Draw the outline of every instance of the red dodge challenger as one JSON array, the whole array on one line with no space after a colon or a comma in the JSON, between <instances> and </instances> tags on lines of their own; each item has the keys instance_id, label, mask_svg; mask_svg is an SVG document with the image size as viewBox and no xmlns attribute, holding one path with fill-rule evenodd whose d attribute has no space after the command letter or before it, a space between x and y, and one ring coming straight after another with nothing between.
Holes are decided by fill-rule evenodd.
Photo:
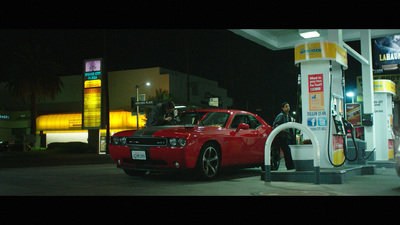
<instances>
[{"instance_id":1,"label":"red dodge challenger","mask_svg":"<svg viewBox=\"0 0 400 225\"><path fill-rule=\"evenodd\" d=\"M133 130L120 132L113 135L109 148L110 154L117 167L123 169L127 175L143 175L148 171L178 171L184 169L193 169L202 179L211 179L215 177L221 167L230 166L236 166L255 167L264 165L264 148L266 140L272 129L262 118L249 112L236 110L212 109L205 109L194 111L186 111L181 114L178 125L159 126L142 129L137 131Z\"/></svg>"}]
</instances>

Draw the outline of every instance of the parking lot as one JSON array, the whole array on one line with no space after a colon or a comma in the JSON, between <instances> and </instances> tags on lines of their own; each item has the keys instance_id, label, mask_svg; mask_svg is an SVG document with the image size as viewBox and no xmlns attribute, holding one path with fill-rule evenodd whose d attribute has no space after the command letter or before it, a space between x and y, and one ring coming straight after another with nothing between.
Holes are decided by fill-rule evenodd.
<instances>
[{"instance_id":1,"label":"parking lot","mask_svg":"<svg viewBox=\"0 0 400 225\"><path fill-rule=\"evenodd\" d=\"M377 175L369 175L357 176L347 179L344 184L324 184L316 185L312 183L288 182L273 181L268 184L261 180L259 168L235 170L226 168L214 181L198 181L188 174L165 174L161 173L149 174L143 177L129 177L112 163L106 160L100 163L91 163L86 159L86 163L79 163L82 165L73 165L67 162L57 165L49 164L42 166L33 164L27 167L16 167L0 168L0 196L7 196L293 196L393 196L400 195L400 179L393 168L376 168ZM74 162L80 161L73 157Z\"/></svg>"}]
</instances>

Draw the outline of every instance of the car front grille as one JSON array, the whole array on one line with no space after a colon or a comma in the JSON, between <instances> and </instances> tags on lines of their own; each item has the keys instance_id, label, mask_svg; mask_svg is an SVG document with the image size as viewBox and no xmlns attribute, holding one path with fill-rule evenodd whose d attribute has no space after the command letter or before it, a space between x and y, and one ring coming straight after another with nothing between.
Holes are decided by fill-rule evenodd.
<instances>
[{"instance_id":1,"label":"car front grille","mask_svg":"<svg viewBox=\"0 0 400 225\"><path fill-rule=\"evenodd\" d=\"M134 137L130 137L128 138L127 139L127 144L131 145L140 146L167 146L167 142L168 143L166 138L144 138Z\"/></svg>"}]
</instances>

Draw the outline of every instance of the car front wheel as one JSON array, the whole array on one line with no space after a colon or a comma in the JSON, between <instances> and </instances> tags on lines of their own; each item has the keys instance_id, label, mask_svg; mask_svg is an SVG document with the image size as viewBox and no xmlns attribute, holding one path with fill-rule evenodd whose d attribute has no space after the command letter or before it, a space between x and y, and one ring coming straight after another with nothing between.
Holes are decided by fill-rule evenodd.
<instances>
[{"instance_id":1,"label":"car front wheel","mask_svg":"<svg viewBox=\"0 0 400 225\"><path fill-rule=\"evenodd\" d=\"M220 161L220 157L218 151L218 149L215 145L215 144L209 143L203 146L200 152L196 168L196 170L201 179L211 179L215 177L217 175L219 167Z\"/></svg>"}]
</instances>

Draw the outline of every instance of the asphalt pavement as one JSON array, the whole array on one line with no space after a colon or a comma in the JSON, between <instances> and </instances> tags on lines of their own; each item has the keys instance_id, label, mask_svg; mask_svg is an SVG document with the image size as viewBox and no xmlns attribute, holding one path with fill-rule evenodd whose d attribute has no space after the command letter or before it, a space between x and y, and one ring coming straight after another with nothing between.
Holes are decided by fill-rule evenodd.
<instances>
[{"instance_id":1,"label":"asphalt pavement","mask_svg":"<svg viewBox=\"0 0 400 225\"><path fill-rule=\"evenodd\" d=\"M26 195L75 196L79 195L114 196L177 196L296 196L400 196L400 179L397 175L394 168L378 168L375 175L362 175L349 178L342 184L317 184L302 182L274 181L266 183L260 179L261 170L258 168L238 170L226 170L213 181L199 181L189 176L178 176L171 174L150 174L143 177L131 177L125 174L122 170L117 168L108 154L55 154L32 152L7 153L1 152L0 157L0 196L10 195L15 196Z\"/></svg>"},{"instance_id":2,"label":"asphalt pavement","mask_svg":"<svg viewBox=\"0 0 400 225\"><path fill-rule=\"evenodd\" d=\"M67 153L50 153L42 151L43 152L38 151L32 152L0 152L0 168L19 168L34 167L49 166L72 165L85 165L94 164L113 163L110 154L81 153L77 154Z\"/></svg>"}]
</instances>

